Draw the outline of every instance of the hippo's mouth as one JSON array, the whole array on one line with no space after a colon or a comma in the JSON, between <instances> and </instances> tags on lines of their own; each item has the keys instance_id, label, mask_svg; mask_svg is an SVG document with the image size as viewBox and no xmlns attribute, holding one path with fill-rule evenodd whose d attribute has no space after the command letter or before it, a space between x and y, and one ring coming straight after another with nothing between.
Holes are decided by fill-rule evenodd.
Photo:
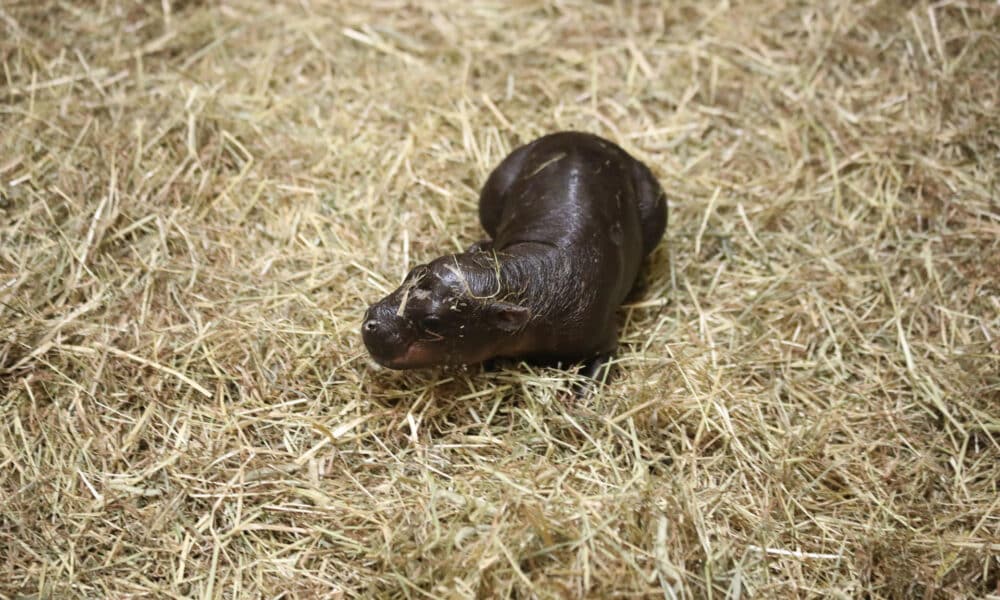
<instances>
[{"instance_id":1,"label":"hippo's mouth","mask_svg":"<svg viewBox=\"0 0 1000 600\"><path fill-rule=\"evenodd\" d=\"M414 342L408 346L402 354L389 358L373 357L379 364L388 368L398 370L419 368L435 366L442 363L439 352L435 352L433 348L426 344L419 342Z\"/></svg>"}]
</instances>

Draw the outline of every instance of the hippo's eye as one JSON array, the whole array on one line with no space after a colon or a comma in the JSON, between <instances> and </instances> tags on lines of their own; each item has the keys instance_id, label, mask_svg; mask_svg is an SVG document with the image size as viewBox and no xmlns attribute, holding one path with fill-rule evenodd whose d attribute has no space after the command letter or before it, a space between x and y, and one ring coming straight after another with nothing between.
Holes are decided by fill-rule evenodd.
<instances>
[{"instance_id":1,"label":"hippo's eye","mask_svg":"<svg viewBox=\"0 0 1000 600\"><path fill-rule=\"evenodd\" d=\"M417 281L415 286L419 289L430 290L435 286L433 285L437 282L437 278L433 276L429 270L422 275Z\"/></svg>"},{"instance_id":2,"label":"hippo's eye","mask_svg":"<svg viewBox=\"0 0 1000 600\"><path fill-rule=\"evenodd\" d=\"M440 318L434 315L427 315L422 318L420 322L422 328L427 329L435 329L439 326L441 322Z\"/></svg>"}]
</instances>

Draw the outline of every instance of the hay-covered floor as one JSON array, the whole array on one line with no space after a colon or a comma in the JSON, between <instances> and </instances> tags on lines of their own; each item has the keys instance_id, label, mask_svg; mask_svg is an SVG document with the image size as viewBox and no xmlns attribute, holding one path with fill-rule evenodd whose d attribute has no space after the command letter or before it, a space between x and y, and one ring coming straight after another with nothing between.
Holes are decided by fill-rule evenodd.
<instances>
[{"instance_id":1,"label":"hay-covered floor","mask_svg":"<svg viewBox=\"0 0 1000 600\"><path fill-rule=\"evenodd\" d=\"M360 597L967 598L1000 594L1000 6L988 1L666 2L260 1L162 2L3 2L0 13L0 597ZM396 285L407 268L478 239L475 199L486 174L512 147L545 132L570 128L593 131L617 141L654 168L671 198L668 235L649 263L646 291L622 312L622 345L613 382L593 398L573 399L571 373L514 365L499 371L388 372L369 365L357 330L365 306Z\"/></svg>"}]
</instances>

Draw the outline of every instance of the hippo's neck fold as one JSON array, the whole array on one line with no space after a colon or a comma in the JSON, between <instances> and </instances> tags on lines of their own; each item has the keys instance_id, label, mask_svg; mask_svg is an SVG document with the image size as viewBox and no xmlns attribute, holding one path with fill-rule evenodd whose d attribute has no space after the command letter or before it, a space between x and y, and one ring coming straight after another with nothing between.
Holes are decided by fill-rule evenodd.
<instances>
[{"instance_id":1,"label":"hippo's neck fold","mask_svg":"<svg viewBox=\"0 0 1000 600\"><path fill-rule=\"evenodd\" d=\"M581 252L573 252L573 257L562 248L543 242L522 242L505 247L496 254L498 263L494 263L494 276L499 278L495 289L499 290L498 299L515 303L530 309L533 323L552 323L557 320L572 319L580 310L585 310L589 304L585 278L581 276L579 260Z\"/></svg>"}]
</instances>

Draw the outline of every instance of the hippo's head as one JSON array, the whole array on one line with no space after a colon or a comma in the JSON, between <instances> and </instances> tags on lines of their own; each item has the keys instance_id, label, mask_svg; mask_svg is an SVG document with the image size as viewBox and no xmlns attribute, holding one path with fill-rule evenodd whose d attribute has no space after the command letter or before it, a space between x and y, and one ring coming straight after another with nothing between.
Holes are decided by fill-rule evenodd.
<instances>
[{"instance_id":1,"label":"hippo's head","mask_svg":"<svg viewBox=\"0 0 1000 600\"><path fill-rule=\"evenodd\" d=\"M507 300L498 283L498 269L496 259L490 253L478 252L443 256L425 265L419 265L410 271L399 288L367 309L362 326L362 338L372 358L381 365L395 369L406 369L448 365L477 363L501 354L512 345L530 318L530 310Z\"/></svg>"}]
</instances>

